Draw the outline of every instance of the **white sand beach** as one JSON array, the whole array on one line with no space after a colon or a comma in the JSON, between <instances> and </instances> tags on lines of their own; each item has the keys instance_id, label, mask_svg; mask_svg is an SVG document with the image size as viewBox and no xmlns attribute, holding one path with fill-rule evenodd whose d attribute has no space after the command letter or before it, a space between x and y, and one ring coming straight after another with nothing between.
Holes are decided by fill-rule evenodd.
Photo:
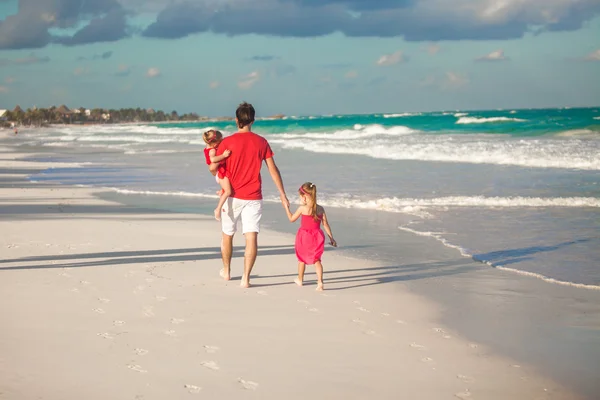
<instances>
[{"instance_id":1,"label":"white sand beach","mask_svg":"<svg viewBox=\"0 0 600 400\"><path fill-rule=\"evenodd\" d=\"M95 189L26 182L24 178L31 170L46 168L52 164L18 161L19 154L0 148L0 291L2 298L0 305L0 399L176 399L191 398L228 399L508 399L575 399L579 397L527 365L499 355L479 343L469 342L438 322L441 310L428 300L403 289L402 284L349 287L384 266L343 256L343 252L325 250L325 292L315 292L314 271L308 267L307 284L301 288L293 284L296 268L292 236L264 230L259 237L259 254L250 289L239 288L243 254L243 236L236 237L231 282L220 279L219 223L207 217L141 210L93 197Z\"/></svg>"}]
</instances>

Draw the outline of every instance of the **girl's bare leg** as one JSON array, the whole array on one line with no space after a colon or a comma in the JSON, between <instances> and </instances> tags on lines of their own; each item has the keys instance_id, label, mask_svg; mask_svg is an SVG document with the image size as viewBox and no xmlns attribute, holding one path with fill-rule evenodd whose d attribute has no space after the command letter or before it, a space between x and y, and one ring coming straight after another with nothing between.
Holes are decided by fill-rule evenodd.
<instances>
[{"instance_id":1,"label":"girl's bare leg","mask_svg":"<svg viewBox=\"0 0 600 400\"><path fill-rule=\"evenodd\" d=\"M228 178L226 177L219 181L222 188L217 208L214 211L214 213L216 220L221 221L221 213L223 206L228 198L232 192L231 184Z\"/></svg>"},{"instance_id":2,"label":"girl's bare leg","mask_svg":"<svg viewBox=\"0 0 600 400\"><path fill-rule=\"evenodd\" d=\"M322 291L324 290L323 279L323 267L321 261L317 261L315 264L315 268L317 277L317 286L316 290L318 291Z\"/></svg>"},{"instance_id":3,"label":"girl's bare leg","mask_svg":"<svg viewBox=\"0 0 600 400\"><path fill-rule=\"evenodd\" d=\"M299 261L298 264L298 277L294 279L294 282L299 286L303 286L303 281L305 270L305 263Z\"/></svg>"}]
</instances>

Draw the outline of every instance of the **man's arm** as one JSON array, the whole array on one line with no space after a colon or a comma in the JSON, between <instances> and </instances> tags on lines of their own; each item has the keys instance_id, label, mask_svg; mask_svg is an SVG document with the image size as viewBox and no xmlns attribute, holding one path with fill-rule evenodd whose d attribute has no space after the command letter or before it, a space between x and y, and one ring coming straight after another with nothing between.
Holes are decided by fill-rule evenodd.
<instances>
[{"instance_id":1,"label":"man's arm","mask_svg":"<svg viewBox=\"0 0 600 400\"><path fill-rule=\"evenodd\" d=\"M290 203L286 195L283 183L280 172L273 158L274 157L270 157L265 160L272 179L276 186L280 194L280 198L282 203L284 207L289 208Z\"/></svg>"}]
</instances>

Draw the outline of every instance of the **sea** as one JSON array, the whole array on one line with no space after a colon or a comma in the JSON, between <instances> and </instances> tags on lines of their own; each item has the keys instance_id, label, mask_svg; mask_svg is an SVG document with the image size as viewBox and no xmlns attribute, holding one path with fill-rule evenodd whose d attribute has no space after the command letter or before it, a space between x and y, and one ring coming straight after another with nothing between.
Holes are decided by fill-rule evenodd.
<instances>
[{"instance_id":1,"label":"sea","mask_svg":"<svg viewBox=\"0 0 600 400\"><path fill-rule=\"evenodd\" d=\"M505 273L527 275L554 285L569 285L585 290L600 290L600 108L562 108L479 111L458 111L356 115L287 116L282 118L258 118L253 130L267 139L272 147L291 202L298 202L297 189L305 180L317 184L319 204L337 213L339 220L332 220L332 228L343 235L348 248L358 256L385 261L398 259L404 250L399 233L421 236L451 249L460 257L468 257L490 268L502 269ZM78 168L52 168L31 176L32 181L49 181L109 189L123 201L162 209L210 214L216 203L216 184L204 162L202 133L210 128L220 129L226 136L236 131L233 121L207 121L202 122L76 126L70 125L23 130L9 142L24 149L46 149L54 155L52 160L79 162ZM274 205L264 220L267 226L293 233L278 205L278 196L265 167L263 171L265 205ZM365 238L370 238L370 246L362 246ZM43 151L35 157L44 160Z\"/></svg>"}]
</instances>

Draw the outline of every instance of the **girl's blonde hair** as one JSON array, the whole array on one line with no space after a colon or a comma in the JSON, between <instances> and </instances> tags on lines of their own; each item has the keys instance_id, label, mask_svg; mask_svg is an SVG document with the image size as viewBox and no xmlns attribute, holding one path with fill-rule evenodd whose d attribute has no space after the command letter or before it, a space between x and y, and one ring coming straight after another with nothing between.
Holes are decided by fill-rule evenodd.
<instances>
[{"instance_id":1,"label":"girl's blonde hair","mask_svg":"<svg viewBox=\"0 0 600 400\"><path fill-rule=\"evenodd\" d=\"M209 145L216 144L217 144L222 141L223 137L222 133L220 131L211 129L203 133L203 139L205 143Z\"/></svg>"},{"instance_id":2,"label":"girl's blonde hair","mask_svg":"<svg viewBox=\"0 0 600 400\"><path fill-rule=\"evenodd\" d=\"M319 220L317 213L317 190L316 185L310 182L305 182L299 189L299 194L309 196L311 199L311 203L307 204L311 210L311 215L315 221Z\"/></svg>"}]
</instances>

